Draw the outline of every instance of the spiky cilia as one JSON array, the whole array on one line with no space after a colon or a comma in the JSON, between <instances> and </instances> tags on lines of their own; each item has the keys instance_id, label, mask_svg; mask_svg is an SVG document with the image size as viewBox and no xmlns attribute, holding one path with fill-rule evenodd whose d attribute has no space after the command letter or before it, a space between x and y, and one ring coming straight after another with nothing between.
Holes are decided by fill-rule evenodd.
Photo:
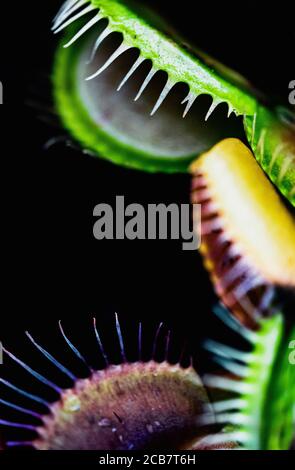
<instances>
[{"instance_id":1,"label":"spiky cilia","mask_svg":"<svg viewBox=\"0 0 295 470\"><path fill-rule=\"evenodd\" d=\"M294 437L295 416L294 412L295 398L295 367L289 360L289 351L288 347L291 339L295 337L295 327L290 328L286 326L283 316L279 313L269 318L260 319L258 331L254 332L243 325L235 318L222 308L217 308L215 312L225 323L249 343L249 351L242 351L208 339L204 346L213 354L217 364L222 366L232 376L228 378L216 375L208 375L204 377L205 384L212 389L219 389L229 393L230 397L223 401L213 403L216 422L228 426L227 440L239 442L242 449L259 450L286 450L290 448ZM212 416L204 417L204 424L212 423Z\"/></svg>"},{"instance_id":2,"label":"spiky cilia","mask_svg":"<svg viewBox=\"0 0 295 470\"><path fill-rule=\"evenodd\" d=\"M223 434L217 427L208 434L199 423L199 418L210 405L206 391L200 378L191 364L187 368L180 364L184 358L176 363L169 362L170 342L170 332L165 333L164 341L164 354L160 362L156 359L162 325L158 327L148 360L142 360L142 329L140 323L138 338L138 359L134 362L128 362L124 339L118 317L116 315L116 328L121 357L121 364L112 364L94 320L94 328L95 348L99 347L99 352L105 364L104 369L96 370L89 366L87 361L66 335L60 323L60 331L67 344L76 357L88 370L88 378L79 378L36 341L31 334L27 333L28 338L43 356L71 381L72 385L65 389L30 367L5 348L6 355L47 388L52 389L57 397L52 403L4 379L0 379L3 386L34 403L38 410L26 408L11 401L1 399L1 405L27 418L18 420L0 419L0 425L24 433L19 440L6 439L6 447L20 447L27 446L40 450L120 450L169 448L176 449L215 449L236 447L236 443L222 440ZM43 412L39 411L41 405Z\"/></svg>"},{"instance_id":3,"label":"spiky cilia","mask_svg":"<svg viewBox=\"0 0 295 470\"><path fill-rule=\"evenodd\" d=\"M268 109L260 103L256 93L246 80L218 63L193 47L184 47L182 42L164 22L133 2L112 0L74 0L66 3L54 23L54 32L68 29L57 51L53 74L54 93L57 109L64 125L76 140L96 155L120 164L149 171L186 171L192 159L209 148L223 137L247 137L256 158L274 183L293 205L295 205L295 160L294 127L281 118L282 113ZM242 116L247 135L236 118L226 119L225 106L229 115ZM185 122L181 122L178 98L185 106L183 115L191 114ZM176 87L181 83L186 85L186 95Z\"/></svg>"}]
</instances>

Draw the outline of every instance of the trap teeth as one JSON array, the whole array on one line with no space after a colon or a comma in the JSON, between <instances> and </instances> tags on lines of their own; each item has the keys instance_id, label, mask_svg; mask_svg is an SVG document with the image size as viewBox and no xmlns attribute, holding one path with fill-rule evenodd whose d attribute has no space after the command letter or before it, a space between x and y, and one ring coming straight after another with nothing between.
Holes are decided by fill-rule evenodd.
<instances>
[{"instance_id":1,"label":"trap teeth","mask_svg":"<svg viewBox=\"0 0 295 470\"><path fill-rule=\"evenodd\" d=\"M151 112L151 116L152 116L156 113L175 84L175 82L169 78L168 78L167 82L156 103L152 111Z\"/></svg>"},{"instance_id":2,"label":"trap teeth","mask_svg":"<svg viewBox=\"0 0 295 470\"><path fill-rule=\"evenodd\" d=\"M91 53L90 59L88 60L88 64L92 62L95 56L95 55L103 41L113 32L109 26L107 26L101 33L95 43L93 49Z\"/></svg>"},{"instance_id":3,"label":"trap teeth","mask_svg":"<svg viewBox=\"0 0 295 470\"><path fill-rule=\"evenodd\" d=\"M259 163L271 180L292 205L295 206L295 148L294 127L283 120L278 112L274 111L270 111L262 106L257 106L257 110L253 116L244 116L244 123L247 137L256 158Z\"/></svg>"},{"instance_id":4,"label":"trap teeth","mask_svg":"<svg viewBox=\"0 0 295 470\"><path fill-rule=\"evenodd\" d=\"M96 14L94 18L93 18L80 29L68 43L64 45L64 48L68 48L69 47L73 44L83 35L97 23L101 20L102 17L99 12L98 14Z\"/></svg>"},{"instance_id":5,"label":"trap teeth","mask_svg":"<svg viewBox=\"0 0 295 470\"><path fill-rule=\"evenodd\" d=\"M165 359L161 363L155 362L156 348L162 325L157 328L152 349L152 358L146 362L141 359L142 339L142 329L140 323L138 341L140 359L131 363L127 361L124 338L117 313L114 322L121 355L121 363L114 365L110 364L99 335L95 319L93 320L94 332L101 353L105 361L106 368L95 371L89 368L90 373L87 378L80 379L45 349L27 332L26 335L36 349L59 371L73 381L69 389L60 388L38 373L5 349L6 354L27 372L44 385L56 391L58 396L54 403L48 402L21 389L2 379L1 383L34 403L45 405L46 413L35 411L11 402L0 399L0 404L19 413L27 419L33 419L32 424L15 419L0 419L0 426L15 428L15 432L26 431L37 433L39 437L28 441L28 435L24 435L22 440L9 441L4 444L9 447L20 447L29 446L38 450L128 450L131 444L134 449L150 448L162 442L163 447L190 449L200 436L205 437L204 428L200 429L198 419L206 407L206 417L213 413L206 391L200 378L192 367L184 368L180 363L174 364L168 363L170 343L170 330L167 334L164 342ZM68 338L59 322L60 331L68 347L81 362L87 365L85 358Z\"/></svg>"},{"instance_id":6,"label":"trap teeth","mask_svg":"<svg viewBox=\"0 0 295 470\"><path fill-rule=\"evenodd\" d=\"M208 67L201 54L192 53L168 33L169 28L158 29L159 21L153 21L156 16L146 18L128 2L113 0L81 0L66 3L55 19L53 28L54 32L65 31L64 41L58 47L53 71L54 100L63 125L80 144L96 156L105 158L117 164L153 172L187 172L193 156L208 148L224 135L229 135L226 126L226 112L222 123L222 113L217 112L210 118L219 103L230 103L229 112L234 109L237 114L251 116L256 108L256 100L244 90L221 76L221 72ZM205 110L201 99L199 110L197 105L187 123L182 121L177 102L183 102L183 117L187 116L199 94L212 98L212 102ZM158 98L151 102L152 94L146 89L156 84L155 74L167 74L168 80ZM109 50L114 50L118 35L122 36L123 45L109 58ZM144 61L152 63L152 69L144 76L144 66L132 77ZM114 96L115 89L120 91L130 78L134 79L125 93ZM136 58L123 79L121 73L134 54ZM180 86L173 88L177 83L190 89L184 101ZM175 99L161 106L172 88ZM138 105L134 105L132 97L139 100L144 92L144 97ZM162 112L153 120L149 119L162 107ZM95 83L90 81L106 71ZM126 55L120 60L115 60L126 51ZM201 129L207 125L204 119L209 120L207 129ZM161 139L160 132L168 137ZM95 56L99 47L99 57Z\"/></svg>"},{"instance_id":7,"label":"trap teeth","mask_svg":"<svg viewBox=\"0 0 295 470\"><path fill-rule=\"evenodd\" d=\"M246 322L256 322L259 317L270 313L275 287L295 288L295 220L282 203L275 190L262 171L247 147L236 139L225 139L193 164L191 168L195 176L192 191L192 201L202 205L202 242L201 249L206 267L210 272L216 291L226 306Z\"/></svg>"},{"instance_id":8,"label":"trap teeth","mask_svg":"<svg viewBox=\"0 0 295 470\"><path fill-rule=\"evenodd\" d=\"M236 362L226 359L223 358L219 356L215 356L217 357L214 357L214 361L222 367L222 368L238 377L246 378L249 374L249 369L245 366L240 365Z\"/></svg>"},{"instance_id":9,"label":"trap teeth","mask_svg":"<svg viewBox=\"0 0 295 470\"><path fill-rule=\"evenodd\" d=\"M230 117L233 112L234 114L234 109L230 103L226 103L228 104L228 112L227 116L228 118Z\"/></svg>"},{"instance_id":10,"label":"trap teeth","mask_svg":"<svg viewBox=\"0 0 295 470\"><path fill-rule=\"evenodd\" d=\"M118 48L105 63L102 67L99 68L95 73L85 79L87 80L91 80L97 77L98 76L110 66L118 57L129 49L130 49L130 46L128 46L123 43L118 47Z\"/></svg>"},{"instance_id":11,"label":"trap teeth","mask_svg":"<svg viewBox=\"0 0 295 470\"><path fill-rule=\"evenodd\" d=\"M142 63L147 59L143 58L145 57L139 56L126 75L122 81L117 89L119 92L129 79L135 72Z\"/></svg>"},{"instance_id":12,"label":"trap teeth","mask_svg":"<svg viewBox=\"0 0 295 470\"><path fill-rule=\"evenodd\" d=\"M86 8L79 12L77 14L70 18L66 21L62 23L59 27L54 29L54 33L58 33L80 18L94 10L96 10L96 8L91 5L90 5L86 7Z\"/></svg>"},{"instance_id":13,"label":"trap teeth","mask_svg":"<svg viewBox=\"0 0 295 470\"><path fill-rule=\"evenodd\" d=\"M183 100L181 104L183 104L187 103L186 107L183 114L183 118L185 118L191 108L196 100L198 96L198 95L194 94L196 93L189 92L188 96Z\"/></svg>"},{"instance_id":14,"label":"trap teeth","mask_svg":"<svg viewBox=\"0 0 295 470\"><path fill-rule=\"evenodd\" d=\"M65 21L77 10L85 4L90 2L87 1L89 0L78 0L74 2L66 2L54 19L52 30L54 31Z\"/></svg>"},{"instance_id":15,"label":"trap teeth","mask_svg":"<svg viewBox=\"0 0 295 470\"><path fill-rule=\"evenodd\" d=\"M137 101L141 96L144 91L154 76L157 72L153 67L148 74L141 87L138 93L134 99L134 101Z\"/></svg>"},{"instance_id":16,"label":"trap teeth","mask_svg":"<svg viewBox=\"0 0 295 470\"><path fill-rule=\"evenodd\" d=\"M207 121L216 108L220 103L220 101L216 101L214 99L206 115L205 120L206 121Z\"/></svg>"},{"instance_id":17,"label":"trap teeth","mask_svg":"<svg viewBox=\"0 0 295 470\"><path fill-rule=\"evenodd\" d=\"M54 21L53 29L54 33L58 33L79 20L92 11L97 10L99 11L96 16L89 21L75 34L73 38L64 45L64 48L67 48L76 42L80 38L90 29L104 17L99 5L94 4L89 0L79 0L71 2L66 2ZM168 78L167 83L163 90L150 115L153 116L158 110L168 94L175 84L183 80ZM119 55L133 46L125 46L122 44L119 49L113 55L97 72L85 79L90 80L100 75ZM135 98L135 102L139 99L146 88L158 70L166 71L164 66L162 67L153 67L146 78ZM187 103L182 117L186 116L199 94L207 94L206 90L201 88L199 93L191 92L189 94L182 103ZM107 36L113 31L108 25L105 30L101 33L94 46L88 64L92 62L97 51L100 45ZM139 57L135 63L120 84L117 91L119 91L140 65L147 57ZM205 118L206 122L222 100L214 98ZM229 115L234 109L230 104L229 106Z\"/></svg>"}]
</instances>

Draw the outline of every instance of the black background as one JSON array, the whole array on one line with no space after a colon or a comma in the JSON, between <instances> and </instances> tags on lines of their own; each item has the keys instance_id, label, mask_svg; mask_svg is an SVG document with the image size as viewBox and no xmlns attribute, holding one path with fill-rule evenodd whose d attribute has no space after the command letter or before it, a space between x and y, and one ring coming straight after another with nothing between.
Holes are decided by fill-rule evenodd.
<instances>
[{"instance_id":1,"label":"black background","mask_svg":"<svg viewBox=\"0 0 295 470\"><path fill-rule=\"evenodd\" d=\"M153 333L161 319L165 322L162 338L163 344L168 329L172 328L172 356L176 358L186 336L197 367L200 371L206 362L199 348L199 340L204 337L221 335L221 327L210 312L216 300L198 253L182 251L180 241L96 241L92 235L94 206L101 202L114 203L115 195L125 195L126 203L189 202L190 177L185 175L153 175L125 169L86 155L61 143L44 150L47 140L66 134L59 125L51 103L50 74L56 39L50 32L51 21L61 1L45 0L20 2L8 12L1 11L1 61L0 78L4 86L4 105L0 107L1 119L2 233L4 237L2 244L2 282L0 339L21 357L52 377L54 373L33 349L23 332L28 328L50 350L65 356L64 362L71 363L71 355L66 353L58 334L57 320L61 319L73 342L78 345L89 360L95 362L90 319L95 315L102 330L108 352L118 361L118 351L114 328L114 311L120 314L127 351L132 359L136 357L136 330L139 319L144 322L146 355L151 347ZM217 6L211 3L153 1L154 5L201 48L248 77L253 83L278 101L287 104L289 83L294 77L294 7L287 3L260 5L260 12L254 4L237 2L232 6L223 2ZM18 383L27 379L7 360L2 369L8 375L19 374Z\"/></svg>"}]
</instances>

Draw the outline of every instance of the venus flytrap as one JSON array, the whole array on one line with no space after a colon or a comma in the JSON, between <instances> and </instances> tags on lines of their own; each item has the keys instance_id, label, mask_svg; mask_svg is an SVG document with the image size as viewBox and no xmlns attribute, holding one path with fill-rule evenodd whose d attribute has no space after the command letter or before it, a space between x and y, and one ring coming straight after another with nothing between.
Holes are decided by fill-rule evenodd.
<instances>
[{"instance_id":1,"label":"venus flytrap","mask_svg":"<svg viewBox=\"0 0 295 470\"><path fill-rule=\"evenodd\" d=\"M249 342L250 351L246 352L229 348L225 345L209 341L205 342L205 348L211 352L216 362L232 375L232 379L225 379L219 376L209 375L204 378L205 384L212 389L220 389L229 393L230 398L212 404L217 422L227 426L228 432L228 440L238 441L242 449L255 450L281 450L288 449L291 445L294 434L295 373L294 368L287 359L287 355L290 332L285 328L283 317L279 313L270 318L264 318L259 321L259 328L255 333L244 326L227 312L217 308L216 313L227 325ZM210 418L204 418L204 424L210 424ZM295 333L294 327L291 336Z\"/></svg>"},{"instance_id":2,"label":"venus flytrap","mask_svg":"<svg viewBox=\"0 0 295 470\"><path fill-rule=\"evenodd\" d=\"M272 201L270 211L282 221L282 228L286 228L281 239L275 229L269 238L273 246L287 250L293 260L294 221L274 192L273 188L253 166L256 162L236 139L230 139L238 157L242 155L240 167L229 147L223 152L233 171L216 171L215 164L207 166L203 157L196 163L195 188L208 220L204 220L205 236L224 236L221 241L226 252L232 249L233 265L223 262L226 254L218 251L218 262L215 267L212 262L220 246L210 239L203 251L207 267L211 273L217 292L235 314L232 298L228 299L228 288L233 288L236 301L240 302L238 320L223 308L216 310L224 323L248 342L248 350L244 351L210 341L205 345L226 375L208 375L202 380L193 368L169 363L169 333L167 339L165 360L159 364L151 357L147 363L142 361L142 330L139 326L139 358L134 364L127 361L122 332L116 316L116 327L123 363L115 366L110 363L94 321L94 333L106 368L95 372L59 326L61 333L70 349L89 371L88 379L79 379L27 333L32 344L74 384L66 391L4 348L8 357L37 380L54 391L58 397L55 403L49 403L44 399L3 379L2 384L46 409L45 414L6 401L4 405L30 417L30 424L0 419L1 426L36 434L27 440L7 441L7 447L29 446L39 449L133 449L151 446L161 436L165 445L183 449L241 448L246 449L286 449L290 447L294 431L295 376L294 371L294 327L288 327L283 315L271 307L275 286L292 287L294 265L263 246L263 235L259 240L262 247L260 254L249 230L239 231L239 208L234 205L236 184L226 185L226 178L230 175L241 179L241 191L236 193L243 206L248 204L260 225L269 216L263 205L264 189ZM119 164L147 171L187 172L192 161L225 137L247 139L257 161L283 195L295 206L295 166L294 123L286 121L278 110L272 110L261 104L252 87L244 80L193 48L184 47L167 26L144 10L139 11L133 2L110 0L68 0L55 18L53 29L57 32L67 30L57 50L53 73L54 96L57 109L64 125L80 144L98 156ZM210 403L204 384L229 394L225 400ZM130 420L117 421L113 412L118 406ZM252 302L247 304L249 291L256 288L254 310ZM177 424L177 431L174 435L169 426L171 415ZM144 406L149 399L158 412L156 419L151 408ZM212 193L202 184L213 180ZM153 401L155 381L160 398ZM230 268L230 272L220 276L220 267ZM213 426L212 432L202 430L202 425ZM216 432L216 424L225 426L223 432ZM213 197L215 188L226 189ZM261 304L268 314L261 317ZM136 394L139 384L144 393ZM263 183L256 186L257 178ZM171 407L171 394L175 398Z\"/></svg>"},{"instance_id":3,"label":"venus flytrap","mask_svg":"<svg viewBox=\"0 0 295 470\"><path fill-rule=\"evenodd\" d=\"M29 447L39 450L133 450L171 448L177 450L227 449L237 446L224 434L213 428L210 434L200 426L198 421L205 409L208 416L210 405L208 395L200 377L189 360L188 367L183 365L184 356L180 353L179 362L170 362L170 331L166 336L160 352L160 334L162 324L157 328L155 337L148 350L152 352L147 359L143 359L143 332L141 322L138 331L138 356L134 363L128 360L128 346L125 342L117 314L115 315L117 342L120 348L121 361L114 364L111 359L113 348L105 347L101 339L101 333L97 328L95 318L93 322L93 345L92 352L100 357L104 366L98 370L94 369L66 335L60 323L60 331L67 345L76 358L88 372L86 379L77 376L39 343L30 333L26 333L33 346L64 376L70 381L70 385L65 388L52 381L20 359L5 348L5 352L8 358L35 380L55 392L56 399L53 403L31 393L27 390L4 379L0 379L3 386L16 391L14 402L0 400L5 408L14 410L20 416L18 420L0 419L0 425L4 428L11 428L20 433L20 440L6 440L6 447ZM17 403L17 397L26 396L32 408L24 408ZM156 356L159 351L163 360L159 361Z\"/></svg>"},{"instance_id":4,"label":"venus flytrap","mask_svg":"<svg viewBox=\"0 0 295 470\"><path fill-rule=\"evenodd\" d=\"M254 154L241 148L241 142L236 141L236 156L228 148L224 153L228 162L228 171L214 171L222 161L212 165L208 180L202 173L202 163L195 162L197 183L198 200L204 211L203 234L208 237L203 246L205 264L211 273L217 292L242 322L234 327L250 340L250 353L210 345L220 364L239 380L229 380L223 377L208 378L211 385L237 395L236 399L215 405L218 423L230 424L227 442L237 441L245 449L284 449L290 446L293 431L294 373L285 354L289 344L287 328L283 317L272 308L277 285L291 289L294 284L294 263L286 261L294 259L294 219L278 198L271 184L255 166L254 157L276 187L295 207L295 144L294 121L283 109L271 109L261 102L255 91L243 78L228 70L192 46L185 46L164 22L129 1L103 0L67 1L54 24L54 32L66 30L56 54L53 75L54 97L61 120L72 136L96 155L122 165L147 171L187 172L192 161L226 137L236 137L248 143ZM245 205L249 208L249 221L243 232L236 221ZM254 235L253 216L259 228L259 251ZM280 235L272 222L281 218L283 231ZM269 251L262 241L267 240L277 249ZM209 193L204 184L210 182L214 182ZM211 197L216 188L221 190L218 197ZM291 82L289 99L293 101L294 95ZM273 236L264 238L269 226ZM257 328L256 333L241 324ZM269 225L262 223L273 216ZM288 250L289 256L284 257L283 250ZM225 322L230 322L229 316L224 315ZM224 267L227 275L220 274ZM234 180L227 184L230 175ZM240 163L240 153L245 156Z\"/></svg>"},{"instance_id":5,"label":"venus flytrap","mask_svg":"<svg viewBox=\"0 0 295 470\"><path fill-rule=\"evenodd\" d=\"M205 377L205 383L214 389L220 389L230 394L227 400L213 404L217 422L229 426L228 438L240 443L242 448L256 450L289 449L294 435L295 372L293 364L294 355L289 348L295 346L294 337L295 331L293 315L288 321L279 311L289 305L289 292L294 291L295 275L295 219L288 210L246 146L236 139L226 139L215 146L192 164L191 171L193 175L192 202L202 204L202 220L201 227L202 239L201 252L216 292L233 315L221 308L215 313L251 347L247 352L210 341L205 346L214 355L216 362L232 377L214 376Z\"/></svg>"},{"instance_id":6,"label":"venus flytrap","mask_svg":"<svg viewBox=\"0 0 295 470\"><path fill-rule=\"evenodd\" d=\"M182 42L165 22L134 2L111 0L74 0L66 5L55 19L53 28L54 32L66 31L56 54L53 75L54 95L57 109L64 125L75 139L98 156L123 165L148 171L187 172L191 160L225 137L247 138L255 156L274 183L293 205L295 204L295 166L294 131L281 121L276 111L269 110L260 103L256 93L246 80L218 63L192 46L183 47ZM181 113L187 119L182 122ZM292 90L289 98L293 100ZM242 124L244 120L246 135Z\"/></svg>"}]
</instances>

